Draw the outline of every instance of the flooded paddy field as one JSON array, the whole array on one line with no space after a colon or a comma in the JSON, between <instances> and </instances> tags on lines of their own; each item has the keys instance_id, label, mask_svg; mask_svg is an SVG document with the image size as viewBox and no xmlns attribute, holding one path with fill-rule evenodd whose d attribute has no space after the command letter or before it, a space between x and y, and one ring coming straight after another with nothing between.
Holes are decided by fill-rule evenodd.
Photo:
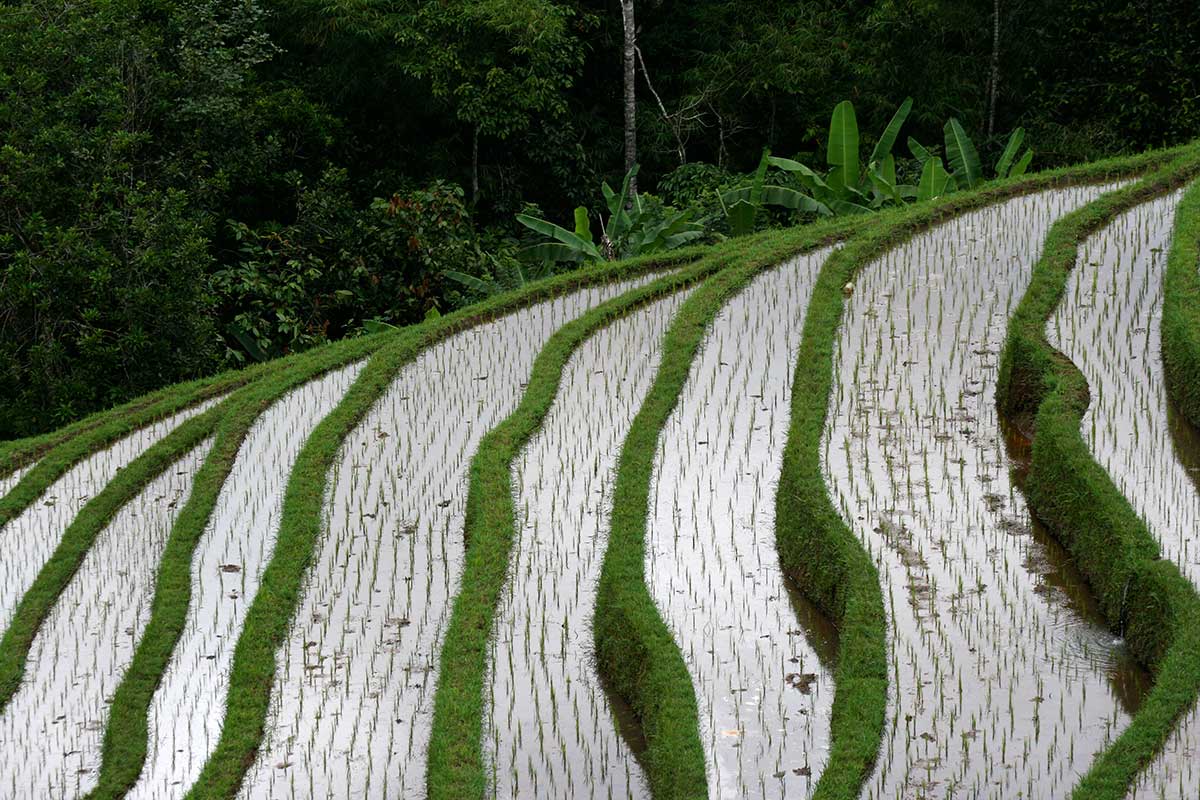
<instances>
[{"instance_id":1,"label":"flooded paddy field","mask_svg":"<svg viewBox=\"0 0 1200 800\"><path fill-rule=\"evenodd\" d=\"M882 748L864 796L879 798L970 797L1062 797L1131 717L1118 677L1128 660L1120 641L1072 606L1052 583L1070 574L1054 569L1016 486L994 399L999 357L1009 316L1025 290L1048 228L1055 220L1099 195L1101 188L1071 188L1019 198L966 215L921 234L859 271L841 328L823 458L828 486L844 517L877 562L890 619L890 704Z\"/></svg>"},{"instance_id":2,"label":"flooded paddy field","mask_svg":"<svg viewBox=\"0 0 1200 800\"><path fill-rule=\"evenodd\" d=\"M540 348L562 325L609 299L651 279L586 289L527 308L454 336L427 349L403 370L342 447L329 480L323 536L310 567L289 638L280 654L264 741L245 779L241 798L295 798L424 797L425 765L441 641L462 573L467 471L480 438L515 410Z\"/></svg>"},{"instance_id":3,"label":"flooded paddy field","mask_svg":"<svg viewBox=\"0 0 1200 800\"><path fill-rule=\"evenodd\" d=\"M297 455L314 428L342 397L364 364L360 362L328 373L285 395L262 414L248 432L192 558L191 597L181 638L173 653L149 708L149 741L145 766L128 797L163 799L185 796L220 737L233 654L240 629L274 547L287 479Z\"/></svg>"},{"instance_id":4,"label":"flooded paddy field","mask_svg":"<svg viewBox=\"0 0 1200 800\"><path fill-rule=\"evenodd\" d=\"M1185 576L1200 587L1200 436L1175 412L1168 399L1160 350L1164 271L1181 190L1128 211L1083 243L1064 298L1047 327L1048 340L1068 356L1087 377L1092 399L1082 423L1083 436L1090 449L1161 545L1163 556L1178 565ZM1200 797L1200 708L1183 718L1156 760L1142 774L1132 795L1137 798Z\"/></svg>"},{"instance_id":5,"label":"flooded paddy field","mask_svg":"<svg viewBox=\"0 0 1200 800\"><path fill-rule=\"evenodd\" d=\"M27 466L19 468L7 476L0 479L0 499L14 488L36 465L32 464Z\"/></svg>"},{"instance_id":6,"label":"flooded paddy field","mask_svg":"<svg viewBox=\"0 0 1200 800\"><path fill-rule=\"evenodd\" d=\"M609 325L580 345L564 369L559 391L544 423L512 467L518 521L508 579L497 613L487 684L485 739L493 798L562 797L597 800L651 797L641 768L623 739L595 667L592 627L598 581L611 519L613 479L621 446L653 380L659 361L662 338L676 311L689 294L685 291L665 298Z\"/></svg>"},{"instance_id":7,"label":"flooded paddy field","mask_svg":"<svg viewBox=\"0 0 1200 800\"><path fill-rule=\"evenodd\" d=\"M791 382L805 314L817 272L830 251L825 249L796 258L760 276L722 308L706 335L676 407L660 435L650 496L646 572L652 596L680 647L694 683L707 762L710 798L808 797L828 756L829 718L833 694L832 665L823 663L807 640L795 600L781 569L774 536L775 495L789 420Z\"/></svg>"},{"instance_id":8,"label":"flooded paddy field","mask_svg":"<svg viewBox=\"0 0 1200 800\"><path fill-rule=\"evenodd\" d=\"M51 556L81 508L104 489L117 473L186 421L213 406L218 401L212 399L133 433L74 465L18 516L0 528L0 633L9 627L19 603Z\"/></svg>"},{"instance_id":9,"label":"flooded paddy field","mask_svg":"<svg viewBox=\"0 0 1200 800\"><path fill-rule=\"evenodd\" d=\"M35 637L21 686L0 715L0 795L11 799L83 796L95 786L110 699L130 663L149 618L158 564L174 521L186 503L195 475L211 447L211 440L197 448L145 487L102 531Z\"/></svg>"}]
</instances>

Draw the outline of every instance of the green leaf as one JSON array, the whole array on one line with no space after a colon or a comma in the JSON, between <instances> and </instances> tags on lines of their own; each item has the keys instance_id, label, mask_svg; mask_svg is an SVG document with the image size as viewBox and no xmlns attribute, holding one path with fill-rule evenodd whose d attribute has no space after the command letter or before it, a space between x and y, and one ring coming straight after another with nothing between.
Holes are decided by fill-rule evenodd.
<instances>
[{"instance_id":1,"label":"green leaf","mask_svg":"<svg viewBox=\"0 0 1200 800\"><path fill-rule=\"evenodd\" d=\"M932 158L932 153L911 136L907 138L907 145L913 157L923 164Z\"/></svg>"},{"instance_id":2,"label":"green leaf","mask_svg":"<svg viewBox=\"0 0 1200 800\"><path fill-rule=\"evenodd\" d=\"M687 243L700 238L704 236L704 230L690 230L670 235L665 238L663 244L663 249L668 250L675 249Z\"/></svg>"},{"instance_id":3,"label":"green leaf","mask_svg":"<svg viewBox=\"0 0 1200 800\"><path fill-rule=\"evenodd\" d=\"M424 321L429 321L439 319L442 315L440 311L435 307L430 307L427 311L424 316Z\"/></svg>"},{"instance_id":4,"label":"green leaf","mask_svg":"<svg viewBox=\"0 0 1200 800\"><path fill-rule=\"evenodd\" d=\"M498 293L501 289L498 285L490 281L486 281L475 276L452 270L444 270L441 275L462 285L488 296Z\"/></svg>"},{"instance_id":5,"label":"green leaf","mask_svg":"<svg viewBox=\"0 0 1200 800\"><path fill-rule=\"evenodd\" d=\"M840 216L846 216L860 214L867 214L872 213L872 209L861 204L843 200L836 203L831 207L833 213Z\"/></svg>"},{"instance_id":6,"label":"green leaf","mask_svg":"<svg viewBox=\"0 0 1200 800\"><path fill-rule=\"evenodd\" d=\"M897 110L881 135L870 157L871 162L881 162L890 155L895 142L898 137L899 132L911 110L914 100L908 96Z\"/></svg>"},{"instance_id":7,"label":"green leaf","mask_svg":"<svg viewBox=\"0 0 1200 800\"><path fill-rule=\"evenodd\" d=\"M786 171L798 174L802 184L812 192L829 191L829 187L821 176L813 170L801 163L790 159L771 157L769 160L770 164Z\"/></svg>"},{"instance_id":8,"label":"green leaf","mask_svg":"<svg viewBox=\"0 0 1200 800\"><path fill-rule=\"evenodd\" d=\"M520 214L515 216L518 222L534 231L554 239L578 251L583 255L594 260L604 260L598 248L591 242L585 240L576 234L548 221L535 218L528 215Z\"/></svg>"},{"instance_id":9,"label":"green leaf","mask_svg":"<svg viewBox=\"0 0 1200 800\"><path fill-rule=\"evenodd\" d=\"M750 199L750 203L756 207L761 205L763 188L768 167L770 163L770 153L769 149L764 149L763 153L753 179L752 184L752 191Z\"/></svg>"},{"instance_id":10,"label":"green leaf","mask_svg":"<svg viewBox=\"0 0 1200 800\"><path fill-rule=\"evenodd\" d=\"M363 327L368 334L376 334L391 331L399 330L400 329L396 326L381 320L374 319L363 320ZM430 313L436 313L436 309L430 308ZM428 318L428 314L425 316Z\"/></svg>"},{"instance_id":11,"label":"green leaf","mask_svg":"<svg viewBox=\"0 0 1200 800\"><path fill-rule=\"evenodd\" d=\"M1009 170L1024 139L1024 128L1018 127L1011 133L1003 152L995 167L997 179L1002 179L1009 176Z\"/></svg>"},{"instance_id":12,"label":"green leaf","mask_svg":"<svg viewBox=\"0 0 1200 800\"><path fill-rule=\"evenodd\" d=\"M823 204L808 196L793 189L777 186L766 186L763 192L763 203L793 210L815 213L825 216L831 216L831 210Z\"/></svg>"},{"instance_id":13,"label":"green leaf","mask_svg":"<svg viewBox=\"0 0 1200 800\"><path fill-rule=\"evenodd\" d=\"M258 362L263 362L271 359L272 355L265 350L263 348L252 334L244 330L238 329L234 329L232 332L234 336L246 351L249 356Z\"/></svg>"},{"instance_id":14,"label":"green leaf","mask_svg":"<svg viewBox=\"0 0 1200 800\"><path fill-rule=\"evenodd\" d=\"M872 184L876 199L881 205L884 200L891 200L898 205L902 202L895 185L895 170L893 157L889 155L885 160L884 169L874 169L868 172L868 176Z\"/></svg>"},{"instance_id":15,"label":"green leaf","mask_svg":"<svg viewBox=\"0 0 1200 800\"><path fill-rule=\"evenodd\" d=\"M945 191L950 177L946 171L940 158L932 157L924 163L917 191L917 200L924 201L934 199L942 195Z\"/></svg>"},{"instance_id":16,"label":"green leaf","mask_svg":"<svg viewBox=\"0 0 1200 800\"><path fill-rule=\"evenodd\" d=\"M726 211L732 234L736 237L747 235L753 232L755 227L756 207L746 200L739 200L728 206Z\"/></svg>"},{"instance_id":17,"label":"green leaf","mask_svg":"<svg viewBox=\"0 0 1200 800\"><path fill-rule=\"evenodd\" d=\"M575 226L575 234L580 238L590 243L594 242L590 227L590 223L587 209L583 206L579 206L574 210Z\"/></svg>"},{"instance_id":18,"label":"green leaf","mask_svg":"<svg viewBox=\"0 0 1200 800\"><path fill-rule=\"evenodd\" d=\"M831 116L827 155L827 162L830 166L841 168L844 176L844 185L851 186L857 185L859 164L858 160L859 136L854 107L849 100L844 100L836 106Z\"/></svg>"},{"instance_id":19,"label":"green leaf","mask_svg":"<svg viewBox=\"0 0 1200 800\"><path fill-rule=\"evenodd\" d=\"M548 242L523 248L518 254L521 260L530 263L557 262L561 261L576 262L584 261L585 256L577 249L565 244L554 242Z\"/></svg>"},{"instance_id":20,"label":"green leaf","mask_svg":"<svg viewBox=\"0 0 1200 800\"><path fill-rule=\"evenodd\" d=\"M1016 177L1025 174L1032 161L1034 154L1033 149L1027 149L1019 161L1015 164L1010 172L1010 177Z\"/></svg>"},{"instance_id":21,"label":"green leaf","mask_svg":"<svg viewBox=\"0 0 1200 800\"><path fill-rule=\"evenodd\" d=\"M609 224L604 231L609 241L616 243L623 235L629 231L632 225L625 207L629 196L629 191L631 183L640 170L640 165L635 164L624 177L620 195L612 195L611 190L605 193L609 202L610 216Z\"/></svg>"},{"instance_id":22,"label":"green leaf","mask_svg":"<svg viewBox=\"0 0 1200 800\"><path fill-rule=\"evenodd\" d=\"M981 180L981 170L979 156L973 144L957 119L952 117L944 126L946 153L953 173L960 188L973 189Z\"/></svg>"}]
</instances>

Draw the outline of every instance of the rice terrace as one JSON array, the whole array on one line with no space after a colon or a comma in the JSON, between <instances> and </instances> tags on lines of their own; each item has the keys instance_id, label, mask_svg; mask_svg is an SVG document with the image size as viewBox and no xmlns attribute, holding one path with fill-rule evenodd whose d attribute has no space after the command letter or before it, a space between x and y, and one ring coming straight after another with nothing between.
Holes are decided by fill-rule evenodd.
<instances>
[{"instance_id":1,"label":"rice terrace","mask_svg":"<svg viewBox=\"0 0 1200 800\"><path fill-rule=\"evenodd\" d=\"M579 800L1200 799L1200 146L1195 127L1144 135L1123 111L1093 120L1121 85L1067 81L1062 104L1009 108L1029 77L1006 53L1038 65L1053 13L1023 40L1008 0L989 0L966 19L938 15L929 58L959 59L947 43L960 34L980 72L959 94L880 102L905 70L860 68L837 101L795 117L796 88L764 98L720 38L721 30L835 79L798 55L804 24L838 31L825 59L931 12L920 4L877 3L868 18L829 9L755 28L758 6L699 0L687 14L695 72L681 73L659 5L622 0L606 11L560 2L296 7L295 31L282 5L166 2L159 17L134 3L19 1L30 20L0 18L0 153L0 523L0 798ZM1095 14L1099 42L1143 6L1110 2ZM1178 48L1200 22L1127 29ZM1110 54L1123 71L1157 45L1121 40ZM1200 88L1179 77L1180 116L1200 106ZM377 80L349 81L389 47ZM616 108L585 120L590 92ZM408 106L362 113L372 95ZM591 60L609 47L615 78ZM58 110L21 127L43 100ZM620 172L582 154L593 144ZM420 162L422 147L458 154Z\"/></svg>"}]
</instances>

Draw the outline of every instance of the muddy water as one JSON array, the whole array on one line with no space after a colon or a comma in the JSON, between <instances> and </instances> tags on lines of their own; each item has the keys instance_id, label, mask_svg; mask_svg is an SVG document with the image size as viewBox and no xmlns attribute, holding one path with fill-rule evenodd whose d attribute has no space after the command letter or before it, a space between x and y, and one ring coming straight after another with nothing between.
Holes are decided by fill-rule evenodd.
<instances>
[{"instance_id":1,"label":"muddy water","mask_svg":"<svg viewBox=\"0 0 1200 800\"><path fill-rule=\"evenodd\" d=\"M651 487L647 540L647 579L653 598L681 648L694 682L707 761L711 798L802 797L809 795L827 758L829 711L834 690L830 672L808 643L779 564L774 535L774 498L789 419L791 381L804 318L814 279L829 250L802 256L758 277L723 308L709 330L672 415L661 432Z\"/></svg>"},{"instance_id":2,"label":"muddy water","mask_svg":"<svg viewBox=\"0 0 1200 800\"><path fill-rule=\"evenodd\" d=\"M1162 283L1179 191L1129 211L1084 243L1064 299L1047 328L1050 342L1067 354L1087 377L1093 398L1081 426L1090 449L1162 545L1163 555L1178 564L1185 575L1200 587L1200 493L1197 489L1195 438L1168 406L1160 353ZM1135 797L1200 797L1200 710L1186 717L1159 758L1142 774Z\"/></svg>"},{"instance_id":3,"label":"muddy water","mask_svg":"<svg viewBox=\"0 0 1200 800\"><path fill-rule=\"evenodd\" d=\"M467 471L480 438L515 410L539 349L560 326L633 286L627 283L585 290L520 311L438 343L401 370L397 379L343 446L330 476L323 538L307 576L300 607L279 660L265 740L240 792L243 798L424 797L426 755L442 637L461 574Z\"/></svg>"},{"instance_id":4,"label":"muddy water","mask_svg":"<svg viewBox=\"0 0 1200 800\"><path fill-rule=\"evenodd\" d=\"M365 363L360 362L329 373L285 395L262 414L248 432L193 557L191 568L191 598L183 631L149 709L149 743L146 764L129 798L183 798L217 743L223 721L233 652L240 630L274 546L287 479L298 453L314 428L339 402Z\"/></svg>"},{"instance_id":5,"label":"muddy water","mask_svg":"<svg viewBox=\"0 0 1200 800\"><path fill-rule=\"evenodd\" d=\"M92 497L101 492L117 473L186 420L208 409L218 401L212 400L184 411L136 432L80 462L70 469L19 516L0 528L0 632L7 630L18 604L54 551L78 512Z\"/></svg>"},{"instance_id":6,"label":"muddy water","mask_svg":"<svg viewBox=\"0 0 1200 800\"><path fill-rule=\"evenodd\" d=\"M678 293L612 324L582 344L565 368L558 395L540 431L523 450L513 468L518 524L507 584L498 609L489 668L485 741L494 798L566 797L595 800L650 797L640 766L622 739L595 667L592 630L596 588L610 527L614 473L623 442L651 384L661 357L661 339L687 293Z\"/></svg>"},{"instance_id":7,"label":"muddy water","mask_svg":"<svg viewBox=\"0 0 1200 800\"><path fill-rule=\"evenodd\" d=\"M82 796L95 787L110 699L127 669L150 616L156 572L174 521L188 500L194 478L211 445L211 439L169 468L116 514L108 526L101 532L34 639L23 682L0 717L0 796L15 799Z\"/></svg>"},{"instance_id":8,"label":"muddy water","mask_svg":"<svg viewBox=\"0 0 1200 800\"><path fill-rule=\"evenodd\" d=\"M1112 679L1124 657L1122 645L1074 609L1054 584L1058 570L1033 533L1030 516L1010 474L1010 464L994 401L999 356L1009 317L1022 295L1051 223L1101 193L1097 188L1074 188L1020 198L962 217L922 234L863 269L848 300L835 357L838 384L831 398L823 458L826 480L843 515L877 562L890 619L890 698L883 745L864 795L875 798L974 797L1063 798L1098 753L1130 719Z\"/></svg>"}]
</instances>

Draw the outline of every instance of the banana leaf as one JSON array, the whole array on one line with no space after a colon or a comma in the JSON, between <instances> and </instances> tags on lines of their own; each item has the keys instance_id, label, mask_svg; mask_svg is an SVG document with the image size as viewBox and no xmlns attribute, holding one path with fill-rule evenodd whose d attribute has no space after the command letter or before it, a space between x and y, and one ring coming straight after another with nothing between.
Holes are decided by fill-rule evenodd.
<instances>
[{"instance_id":1,"label":"banana leaf","mask_svg":"<svg viewBox=\"0 0 1200 800\"><path fill-rule=\"evenodd\" d=\"M912 109L913 99L908 96L897 110L881 135L873 150L870 161L880 163L890 155L900 130Z\"/></svg>"},{"instance_id":2,"label":"banana leaf","mask_svg":"<svg viewBox=\"0 0 1200 800\"><path fill-rule=\"evenodd\" d=\"M1006 145L1001 156L996 165L996 178L1001 179L1008 177L1010 168L1023 141L1025 133L1023 127L1018 127L1011 133Z\"/></svg>"},{"instance_id":3,"label":"banana leaf","mask_svg":"<svg viewBox=\"0 0 1200 800\"><path fill-rule=\"evenodd\" d=\"M595 244L582 238L576 234L548 221L535 218L528 215L520 214L516 216L517 221L534 231L554 239L579 253L583 256L598 261L603 260L603 256ZM532 249L527 247L526 252Z\"/></svg>"},{"instance_id":4,"label":"banana leaf","mask_svg":"<svg viewBox=\"0 0 1200 800\"><path fill-rule=\"evenodd\" d=\"M981 180L980 160L975 147L957 119L952 117L944 126L946 152L952 171L960 187L969 189L974 188Z\"/></svg>"},{"instance_id":5,"label":"banana leaf","mask_svg":"<svg viewBox=\"0 0 1200 800\"><path fill-rule=\"evenodd\" d=\"M914 158L918 160L922 165L933 157L930 151L910 136L907 139L907 144L910 151Z\"/></svg>"},{"instance_id":6,"label":"banana leaf","mask_svg":"<svg viewBox=\"0 0 1200 800\"><path fill-rule=\"evenodd\" d=\"M1009 174L1011 178L1025 174L1032 161L1034 154L1033 149L1027 149L1019 161L1013 167Z\"/></svg>"},{"instance_id":7,"label":"banana leaf","mask_svg":"<svg viewBox=\"0 0 1200 800\"><path fill-rule=\"evenodd\" d=\"M843 186L857 186L859 179L859 136L854 107L850 101L844 100L836 106L831 116L827 154L827 162L831 167L840 168L844 177Z\"/></svg>"}]
</instances>

